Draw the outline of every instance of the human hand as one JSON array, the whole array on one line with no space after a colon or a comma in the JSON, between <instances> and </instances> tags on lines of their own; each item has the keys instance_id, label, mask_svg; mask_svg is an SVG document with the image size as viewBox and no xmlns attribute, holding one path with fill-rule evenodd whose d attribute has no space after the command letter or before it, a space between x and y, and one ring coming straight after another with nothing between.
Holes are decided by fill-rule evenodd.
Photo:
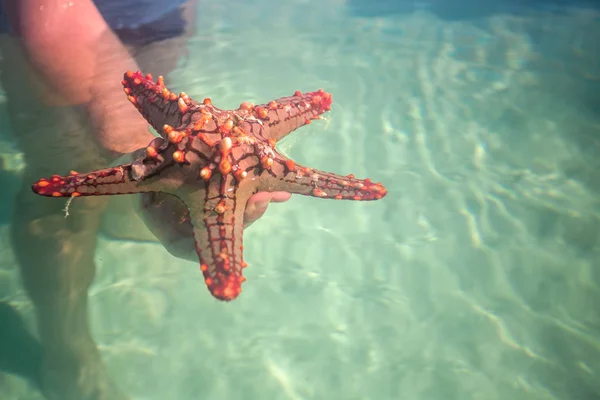
<instances>
[{"instance_id":1,"label":"human hand","mask_svg":"<svg viewBox=\"0 0 600 400\"><path fill-rule=\"evenodd\" d=\"M192 261L197 261L197 255L193 238L192 228L188 210L182 201L170 194L159 192L136 194L135 209L146 226L168 251L176 257ZM273 192L258 192L251 196L247 202L244 217L244 229L264 215L270 203L278 203L288 201L291 197L291 193L280 191ZM145 147L134 152L125 154L111 164L118 165L132 162L145 152Z\"/></svg>"},{"instance_id":2,"label":"human hand","mask_svg":"<svg viewBox=\"0 0 600 400\"><path fill-rule=\"evenodd\" d=\"M251 196L247 203L244 215L244 227L246 228L261 217L266 211L269 204L274 203L287 202L291 197L291 193L282 191L276 191L274 192L259 192Z\"/></svg>"}]
</instances>

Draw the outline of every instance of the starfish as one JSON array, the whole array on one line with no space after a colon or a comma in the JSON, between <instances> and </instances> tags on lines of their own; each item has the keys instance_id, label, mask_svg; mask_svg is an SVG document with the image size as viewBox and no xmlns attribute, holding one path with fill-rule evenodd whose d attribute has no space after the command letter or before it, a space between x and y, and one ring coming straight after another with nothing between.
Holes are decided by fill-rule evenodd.
<instances>
[{"instance_id":1,"label":"starfish","mask_svg":"<svg viewBox=\"0 0 600 400\"><path fill-rule=\"evenodd\" d=\"M305 93L297 91L291 96L277 99L263 105L254 105L245 101L236 110L223 110L214 106L208 97L201 104L182 92L178 95L166 88L162 75L155 83L150 75L129 71L124 74L122 83L128 99L160 135L150 142L140 157L131 163L85 173L71 171L70 175L39 179L31 188L38 195L60 198L67 197L128 194L150 192L163 192L176 196L185 204L189 212L195 244L205 282L211 294L218 299L227 301L235 299L241 291L241 285L245 280L241 271L248 265L243 260L243 215L249 197L259 191L283 191L326 199L375 200L383 198L387 192L384 186L366 179L357 179L352 175L342 176L302 166L275 150L275 143L298 128L311 122L330 109L332 96L323 90Z\"/></svg>"}]
</instances>

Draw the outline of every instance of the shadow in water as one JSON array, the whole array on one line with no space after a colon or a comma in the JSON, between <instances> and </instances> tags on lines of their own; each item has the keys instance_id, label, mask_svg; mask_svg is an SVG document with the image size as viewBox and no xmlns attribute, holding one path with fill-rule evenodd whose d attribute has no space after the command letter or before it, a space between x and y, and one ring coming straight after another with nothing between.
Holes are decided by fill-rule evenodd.
<instances>
[{"instance_id":1,"label":"shadow in water","mask_svg":"<svg viewBox=\"0 0 600 400\"><path fill-rule=\"evenodd\" d=\"M4 372L17 375L26 379L36 387L40 387L40 374L43 350L41 345L35 337L28 331L22 318L16 309L9 304L4 302L0 302L0 324L3 328L0 331L0 372Z\"/></svg>"}]
</instances>

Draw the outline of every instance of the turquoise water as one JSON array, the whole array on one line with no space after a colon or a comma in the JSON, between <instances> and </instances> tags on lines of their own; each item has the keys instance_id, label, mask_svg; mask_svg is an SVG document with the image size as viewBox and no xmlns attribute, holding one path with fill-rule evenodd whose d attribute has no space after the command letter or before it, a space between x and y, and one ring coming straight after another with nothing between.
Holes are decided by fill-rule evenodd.
<instances>
[{"instance_id":1,"label":"turquoise water","mask_svg":"<svg viewBox=\"0 0 600 400\"><path fill-rule=\"evenodd\" d=\"M218 107L231 108L243 101L263 102L294 92L322 88L333 93L334 105L325 120L303 128L277 146L301 164L343 174L352 173L384 183L390 192L384 200L369 203L335 202L295 196L288 203L271 205L266 215L245 232L246 282L241 298L227 305L211 298L196 264L175 259L156 244L99 239L98 274L90 294L94 332L112 376L133 399L249 399L438 400L461 399L591 400L600 397L600 156L600 48L594 42L600 35L600 13L586 9L571 9L566 12L532 11L522 14L489 13L465 20L446 18L429 10L368 16L342 1L229 1L202 3L197 34L189 43L190 54L169 77L167 84L198 99L210 96ZM4 224L0 229L1 257L5 275L2 294L27 312L27 300L19 286ZM24 389L19 399L38 399L39 395Z\"/></svg>"}]
</instances>

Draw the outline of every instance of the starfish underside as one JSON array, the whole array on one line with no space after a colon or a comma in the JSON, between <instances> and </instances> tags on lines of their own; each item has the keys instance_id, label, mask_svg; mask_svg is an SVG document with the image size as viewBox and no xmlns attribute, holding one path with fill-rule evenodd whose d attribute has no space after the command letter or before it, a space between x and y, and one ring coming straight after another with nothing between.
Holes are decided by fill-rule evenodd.
<instances>
[{"instance_id":1,"label":"starfish underside","mask_svg":"<svg viewBox=\"0 0 600 400\"><path fill-rule=\"evenodd\" d=\"M221 300L233 300L240 294L243 280L242 269L246 267L242 253L243 217L246 204L251 195L259 191L283 191L322 198L354 200L377 200L387 195L384 186L366 179L356 179L353 175L341 176L301 166L279 153L275 148L276 142L299 127L309 123L331 108L331 95L321 90L304 94L300 92L257 106L244 101L236 110L222 110L214 106L208 97L201 104L182 92L178 95L166 89L162 76L154 83L150 75L127 71L122 83L129 100L162 136L152 141L145 150L145 155L131 163L86 173L71 172L68 176L55 175L37 181L31 189L41 196L64 197L111 195L150 192L164 192L178 197L189 210L197 253L206 284L212 295Z\"/></svg>"}]
</instances>

